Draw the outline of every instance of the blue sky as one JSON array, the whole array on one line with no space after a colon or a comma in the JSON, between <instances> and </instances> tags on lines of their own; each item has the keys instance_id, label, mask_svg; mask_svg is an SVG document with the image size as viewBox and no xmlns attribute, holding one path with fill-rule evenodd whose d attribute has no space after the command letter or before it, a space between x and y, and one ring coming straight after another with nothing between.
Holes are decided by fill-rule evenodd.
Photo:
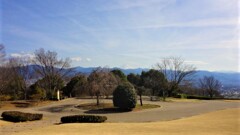
<instances>
[{"instance_id":1,"label":"blue sky","mask_svg":"<svg viewBox=\"0 0 240 135\"><path fill-rule=\"evenodd\" d=\"M7 52L8 56L22 56L20 57L32 56L35 50L41 48L58 52L59 56L63 58L68 57L72 59L72 66L81 66L85 67L92 66L103 66L127 68L135 68L139 67L146 68L150 68L164 57L173 56L180 56L185 59L186 63L195 65L200 70L223 71L239 71L239 9L239 0L0 0L0 15L0 29L1 33L0 38L0 43L4 44Z\"/></svg>"}]
</instances>

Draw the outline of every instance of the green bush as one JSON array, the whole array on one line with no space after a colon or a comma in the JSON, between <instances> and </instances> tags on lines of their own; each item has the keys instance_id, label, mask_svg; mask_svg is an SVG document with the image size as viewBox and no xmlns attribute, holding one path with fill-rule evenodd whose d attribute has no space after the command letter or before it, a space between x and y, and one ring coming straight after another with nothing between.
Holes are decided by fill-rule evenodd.
<instances>
[{"instance_id":1,"label":"green bush","mask_svg":"<svg viewBox=\"0 0 240 135\"><path fill-rule=\"evenodd\" d=\"M71 116L65 116L61 118L61 122L64 123L101 123L107 120L107 117L105 116L87 115L75 115Z\"/></svg>"},{"instance_id":2,"label":"green bush","mask_svg":"<svg viewBox=\"0 0 240 135\"><path fill-rule=\"evenodd\" d=\"M39 114L25 113L17 111L7 111L3 112L1 116L2 116L4 120L14 122L21 122L28 121L41 120L43 116L43 114Z\"/></svg>"},{"instance_id":3,"label":"green bush","mask_svg":"<svg viewBox=\"0 0 240 135\"><path fill-rule=\"evenodd\" d=\"M36 86L33 92L30 96L31 99L36 100L44 99L46 96L46 90L44 90L44 89L37 86Z\"/></svg>"},{"instance_id":4,"label":"green bush","mask_svg":"<svg viewBox=\"0 0 240 135\"><path fill-rule=\"evenodd\" d=\"M113 93L113 102L114 106L122 109L131 110L136 107L137 102L137 98L134 88L129 84L125 84L123 85L119 85L115 90Z\"/></svg>"},{"instance_id":5,"label":"green bush","mask_svg":"<svg viewBox=\"0 0 240 135\"><path fill-rule=\"evenodd\" d=\"M187 99L187 96L189 95L185 94L176 94L178 95L174 96L176 98Z\"/></svg>"},{"instance_id":6,"label":"green bush","mask_svg":"<svg viewBox=\"0 0 240 135\"><path fill-rule=\"evenodd\" d=\"M206 96L193 95L181 94L177 94L177 95L173 97L178 98L191 99L209 100L219 99L223 99L224 98L220 96L218 97L213 97L213 98Z\"/></svg>"},{"instance_id":7,"label":"green bush","mask_svg":"<svg viewBox=\"0 0 240 135\"><path fill-rule=\"evenodd\" d=\"M196 99L207 100L211 100L211 98L206 96L202 96L192 95L187 95L187 99Z\"/></svg>"},{"instance_id":8,"label":"green bush","mask_svg":"<svg viewBox=\"0 0 240 135\"><path fill-rule=\"evenodd\" d=\"M0 101L8 101L12 100L12 96L8 95L0 95Z\"/></svg>"}]
</instances>

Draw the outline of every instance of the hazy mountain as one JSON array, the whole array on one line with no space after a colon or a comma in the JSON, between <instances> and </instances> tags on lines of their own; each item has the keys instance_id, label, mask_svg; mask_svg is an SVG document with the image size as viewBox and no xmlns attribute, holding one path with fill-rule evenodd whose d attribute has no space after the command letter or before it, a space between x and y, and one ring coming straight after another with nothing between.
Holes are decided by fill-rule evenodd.
<instances>
[{"instance_id":1,"label":"hazy mountain","mask_svg":"<svg viewBox=\"0 0 240 135\"><path fill-rule=\"evenodd\" d=\"M198 79L203 77L206 76L213 76L220 81L221 81L222 84L227 87L231 86L236 87L240 87L240 72L213 72L201 70L198 70L194 75L193 77L195 81L198 81ZM85 74L89 74L97 67L77 67L73 68L73 70L74 72L70 75L73 75L80 72ZM127 75L131 73L137 74L141 74L142 71L146 71L150 69L143 68L129 69L124 69L118 68L114 67L116 68L110 68L113 69L118 69L123 70L121 71ZM29 69L30 69L31 73L34 73L34 67L39 65L31 65Z\"/></svg>"},{"instance_id":2,"label":"hazy mountain","mask_svg":"<svg viewBox=\"0 0 240 135\"><path fill-rule=\"evenodd\" d=\"M240 73L238 72L213 72L201 70L198 70L194 75L194 77L196 81L201 78L205 76L213 76L220 81L221 81L224 86L235 86L240 87ZM114 69L118 69L123 70L121 71L127 75L131 73L137 74L141 74L142 71L146 71L150 69L141 68L131 69L111 68ZM94 69L97 69L94 67L86 67L88 68L82 67L75 67L75 72L80 72L88 74Z\"/></svg>"}]
</instances>

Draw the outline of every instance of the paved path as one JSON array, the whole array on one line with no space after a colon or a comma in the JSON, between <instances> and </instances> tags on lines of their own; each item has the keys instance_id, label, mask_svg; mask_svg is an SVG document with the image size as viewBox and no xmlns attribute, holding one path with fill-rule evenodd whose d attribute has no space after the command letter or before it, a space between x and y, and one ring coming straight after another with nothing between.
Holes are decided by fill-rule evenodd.
<instances>
[{"instance_id":1,"label":"paved path","mask_svg":"<svg viewBox=\"0 0 240 135\"><path fill-rule=\"evenodd\" d=\"M240 102L228 102L224 101L214 100L215 101L210 101L188 102L158 102L144 101L144 103L152 104L156 104L162 106L159 108L151 109L133 112L119 113L102 113L98 115L104 115L108 117L107 122L147 122L160 121L164 121L182 118L184 117L188 117L204 113L231 108L240 108ZM78 114L86 114L86 111L75 108L76 105L84 103L95 102L95 100L81 99L68 99L61 101L41 107L36 107L24 109L21 109L21 111L26 112L37 113L41 113L44 115L43 120L37 121L10 124L8 125L0 126L0 133L1 135L14 133L19 132L25 130L31 130L35 128L47 126L60 123L60 118L63 116ZM111 102L111 100L105 100L102 102ZM1 113L6 110L0 110L0 114Z\"/></svg>"}]
</instances>

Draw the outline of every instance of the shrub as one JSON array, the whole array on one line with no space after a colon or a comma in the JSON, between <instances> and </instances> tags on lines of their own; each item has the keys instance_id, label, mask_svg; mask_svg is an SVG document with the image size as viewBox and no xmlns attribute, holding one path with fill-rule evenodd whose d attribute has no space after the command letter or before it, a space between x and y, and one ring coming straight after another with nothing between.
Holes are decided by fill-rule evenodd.
<instances>
[{"instance_id":1,"label":"shrub","mask_svg":"<svg viewBox=\"0 0 240 135\"><path fill-rule=\"evenodd\" d=\"M107 117L105 116L87 115L74 115L72 116L65 116L61 118L61 122L64 123L99 123L103 122L107 120Z\"/></svg>"},{"instance_id":2,"label":"shrub","mask_svg":"<svg viewBox=\"0 0 240 135\"><path fill-rule=\"evenodd\" d=\"M30 96L31 99L36 100L44 99L46 96L46 90L44 90L44 89L37 86L34 88L33 89L32 94Z\"/></svg>"},{"instance_id":3,"label":"shrub","mask_svg":"<svg viewBox=\"0 0 240 135\"><path fill-rule=\"evenodd\" d=\"M0 95L0 101L8 101L12 99L12 96L8 95Z\"/></svg>"},{"instance_id":4,"label":"shrub","mask_svg":"<svg viewBox=\"0 0 240 135\"><path fill-rule=\"evenodd\" d=\"M137 99L137 98L134 88L129 84L125 84L123 85L119 85L115 90L113 93L113 103L115 107L118 107L122 109L131 110L136 107Z\"/></svg>"},{"instance_id":5,"label":"shrub","mask_svg":"<svg viewBox=\"0 0 240 135\"><path fill-rule=\"evenodd\" d=\"M38 120L42 119L43 115L44 114L39 114L25 113L17 111L6 111L4 112L3 112L1 116L3 117L3 119L7 121L18 122L31 121Z\"/></svg>"},{"instance_id":6,"label":"shrub","mask_svg":"<svg viewBox=\"0 0 240 135\"><path fill-rule=\"evenodd\" d=\"M176 98L187 99L187 96L189 95L185 94L176 94L178 95L174 96Z\"/></svg>"},{"instance_id":7,"label":"shrub","mask_svg":"<svg viewBox=\"0 0 240 135\"><path fill-rule=\"evenodd\" d=\"M187 99L196 99L207 100L211 100L211 98L206 96L202 96L192 95L187 95Z\"/></svg>"}]
</instances>

